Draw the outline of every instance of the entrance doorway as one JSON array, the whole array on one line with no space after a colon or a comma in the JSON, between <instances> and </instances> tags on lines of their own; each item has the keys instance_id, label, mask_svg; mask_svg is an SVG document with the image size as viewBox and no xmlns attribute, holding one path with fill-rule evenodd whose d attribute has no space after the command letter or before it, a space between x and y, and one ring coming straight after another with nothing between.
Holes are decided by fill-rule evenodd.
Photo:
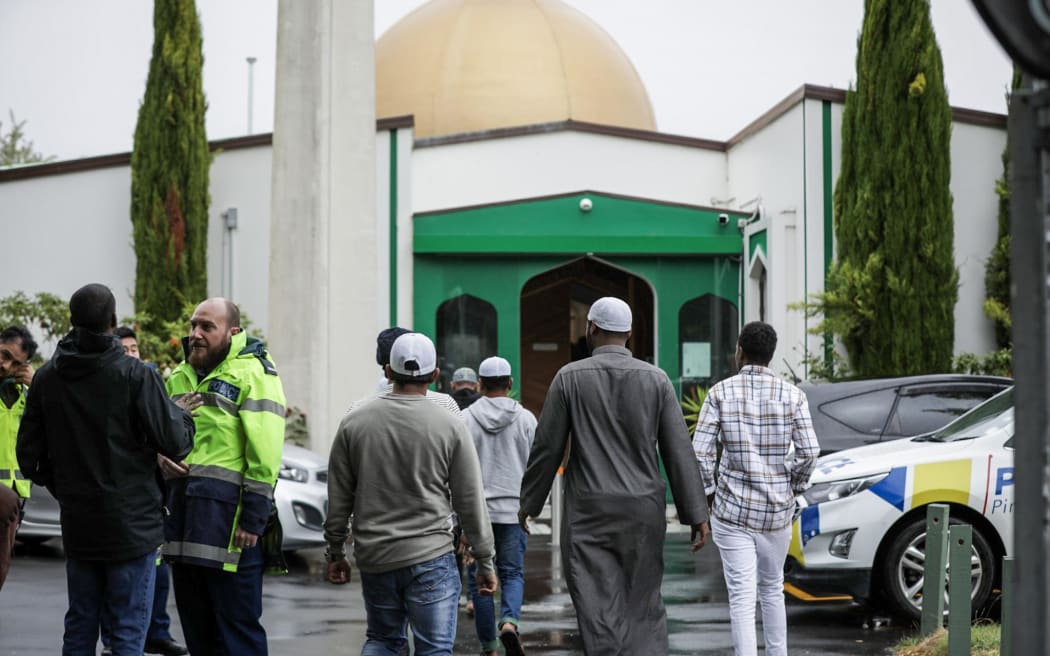
<instances>
[{"instance_id":1,"label":"entrance doorway","mask_svg":"<svg viewBox=\"0 0 1050 656\"><path fill-rule=\"evenodd\" d=\"M653 363L655 353L654 326L654 299L651 287L644 279L592 257L584 257L538 275L527 281L521 292L521 335L519 388L523 405L538 416L541 411L548 387L559 369L565 364L589 356L586 343L587 311L593 302L602 296L616 296L626 301L633 311L632 337L628 344L635 357Z\"/></svg>"}]
</instances>

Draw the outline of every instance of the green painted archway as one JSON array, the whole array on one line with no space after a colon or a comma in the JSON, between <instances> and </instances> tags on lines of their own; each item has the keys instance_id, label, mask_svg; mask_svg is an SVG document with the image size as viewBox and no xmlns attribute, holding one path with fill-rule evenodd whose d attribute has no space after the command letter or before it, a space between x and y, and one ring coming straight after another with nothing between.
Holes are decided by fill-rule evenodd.
<instances>
[{"instance_id":1,"label":"green painted archway","mask_svg":"<svg viewBox=\"0 0 1050 656\"><path fill-rule=\"evenodd\" d=\"M735 222L745 215L731 212L728 223L718 218L727 212L710 208L663 203L591 192L580 193L415 215L414 224L414 329L435 336L437 310L444 301L466 294L490 303L496 312L498 354L509 360L515 372L521 369L521 333L520 298L523 286L533 277L582 257L593 257L638 276L652 287L655 307L656 363L678 384L680 373L679 311L688 300L710 294L739 307L741 237ZM581 211L581 199L591 200L591 211Z\"/></svg>"}]
</instances>

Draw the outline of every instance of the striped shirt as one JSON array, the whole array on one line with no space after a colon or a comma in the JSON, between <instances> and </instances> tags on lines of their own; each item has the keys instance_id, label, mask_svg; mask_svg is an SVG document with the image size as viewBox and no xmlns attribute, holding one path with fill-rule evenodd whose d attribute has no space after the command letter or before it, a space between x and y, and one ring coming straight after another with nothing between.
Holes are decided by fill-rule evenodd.
<instances>
[{"instance_id":1,"label":"striped shirt","mask_svg":"<svg viewBox=\"0 0 1050 656\"><path fill-rule=\"evenodd\" d=\"M466 418L463 414L454 398L447 394L433 391L428 389L426 393L427 399L446 409L466 423ZM351 405L346 414L350 413L382 396L393 393L393 383L388 383L376 393L367 397L357 400Z\"/></svg>"},{"instance_id":2,"label":"striped shirt","mask_svg":"<svg viewBox=\"0 0 1050 656\"><path fill-rule=\"evenodd\" d=\"M716 493L712 512L719 520L732 525L758 531L779 530L790 524L795 504L795 496L806 489L819 452L806 397L800 389L781 379L765 366L746 365L737 375L718 383L709 391L699 415L693 446L707 494ZM721 458L718 462L716 445L719 441L722 446Z\"/></svg>"}]
</instances>

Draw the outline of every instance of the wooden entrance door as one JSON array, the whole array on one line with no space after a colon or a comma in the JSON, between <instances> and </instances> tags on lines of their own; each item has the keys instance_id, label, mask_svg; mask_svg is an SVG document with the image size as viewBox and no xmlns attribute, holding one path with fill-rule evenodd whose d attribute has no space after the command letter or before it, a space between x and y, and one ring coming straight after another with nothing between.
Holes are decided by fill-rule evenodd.
<instances>
[{"instance_id":1,"label":"wooden entrance door","mask_svg":"<svg viewBox=\"0 0 1050 656\"><path fill-rule=\"evenodd\" d=\"M550 382L561 367L570 362L588 356L586 341L587 310L594 301L603 296L617 296L631 305L633 316L633 334L628 346L637 358L652 362L655 351L653 325L654 307L652 290L644 280L624 270L588 256L534 277L525 284L521 296L521 369L518 383L522 403L539 417Z\"/></svg>"}]
</instances>

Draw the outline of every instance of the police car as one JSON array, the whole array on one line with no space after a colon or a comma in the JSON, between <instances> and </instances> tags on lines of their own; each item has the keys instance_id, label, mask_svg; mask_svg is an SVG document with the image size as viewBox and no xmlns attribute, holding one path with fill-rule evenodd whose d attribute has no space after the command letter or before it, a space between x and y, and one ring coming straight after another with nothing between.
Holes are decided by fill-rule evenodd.
<instances>
[{"instance_id":1,"label":"police car","mask_svg":"<svg viewBox=\"0 0 1050 656\"><path fill-rule=\"evenodd\" d=\"M800 497L785 572L785 590L800 599L849 598L889 607L893 611L916 619L921 614L927 505L934 503L949 504L951 522L973 525L971 572L973 609L987 606L1000 583L1001 557L1013 552L1014 470L1014 431L1013 388L998 394L940 430L922 436L845 450L819 459L808 490Z\"/></svg>"}]
</instances>

